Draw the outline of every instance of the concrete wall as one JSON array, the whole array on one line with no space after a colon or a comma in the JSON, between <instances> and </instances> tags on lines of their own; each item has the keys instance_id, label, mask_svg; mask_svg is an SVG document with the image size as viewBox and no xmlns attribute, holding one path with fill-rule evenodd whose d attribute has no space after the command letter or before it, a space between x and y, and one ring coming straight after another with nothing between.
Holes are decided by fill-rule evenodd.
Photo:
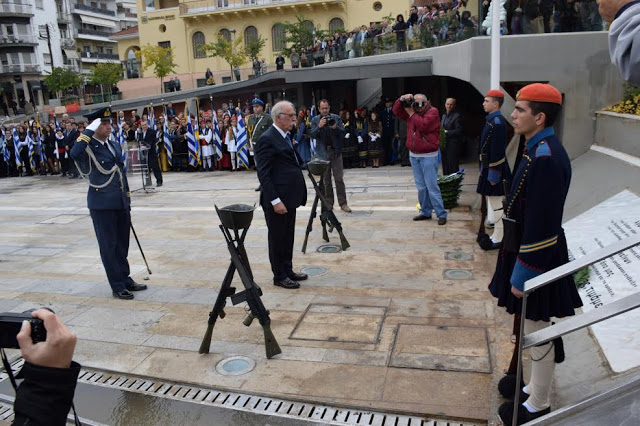
<instances>
[{"instance_id":1,"label":"concrete wall","mask_svg":"<svg viewBox=\"0 0 640 426\"><path fill-rule=\"evenodd\" d=\"M595 143L602 146L606 147L640 158L640 116L634 115L622 114L606 111L598 111L596 115L596 124Z\"/></svg>"}]
</instances>

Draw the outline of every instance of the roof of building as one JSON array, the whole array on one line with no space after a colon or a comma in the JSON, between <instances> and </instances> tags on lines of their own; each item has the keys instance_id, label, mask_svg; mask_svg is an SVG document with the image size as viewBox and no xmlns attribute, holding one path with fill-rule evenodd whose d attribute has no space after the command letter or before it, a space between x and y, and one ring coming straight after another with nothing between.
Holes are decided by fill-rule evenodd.
<instances>
[{"instance_id":1,"label":"roof of building","mask_svg":"<svg viewBox=\"0 0 640 426\"><path fill-rule=\"evenodd\" d=\"M118 32L114 33L109 36L109 38L114 39L132 38L133 36L137 36L139 32L138 29L138 25L131 27Z\"/></svg>"}]
</instances>

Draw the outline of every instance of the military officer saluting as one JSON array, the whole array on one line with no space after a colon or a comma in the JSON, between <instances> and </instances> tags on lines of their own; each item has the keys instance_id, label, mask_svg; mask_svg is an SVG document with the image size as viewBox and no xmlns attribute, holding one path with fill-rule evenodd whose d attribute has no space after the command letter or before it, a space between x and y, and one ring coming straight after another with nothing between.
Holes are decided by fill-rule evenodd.
<instances>
[{"instance_id":1,"label":"military officer saluting","mask_svg":"<svg viewBox=\"0 0 640 426\"><path fill-rule=\"evenodd\" d=\"M273 121L270 115L264 113L264 102L257 97L252 100L252 105L254 114L249 117L247 122L250 138L250 150L252 154L256 152L255 146L260 137L266 130L270 128L273 123ZM258 163L257 157L254 156L254 162ZM256 191L260 191L261 187L257 186Z\"/></svg>"},{"instance_id":2,"label":"military officer saluting","mask_svg":"<svg viewBox=\"0 0 640 426\"><path fill-rule=\"evenodd\" d=\"M87 201L98 243L101 257L114 297L120 299L134 299L132 291L146 290L148 286L135 283L129 275L130 270L127 258L129 246L131 217L130 216L130 194L119 145L110 141L111 125L111 109L106 107L84 116L91 122L83 133L79 136L70 153L80 172L89 182Z\"/></svg>"}]
</instances>

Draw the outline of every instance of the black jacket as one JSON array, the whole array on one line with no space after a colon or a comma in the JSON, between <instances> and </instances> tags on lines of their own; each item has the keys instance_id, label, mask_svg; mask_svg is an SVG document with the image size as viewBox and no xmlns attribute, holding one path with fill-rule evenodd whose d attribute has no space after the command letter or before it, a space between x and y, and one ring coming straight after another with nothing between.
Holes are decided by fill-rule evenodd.
<instances>
[{"instance_id":1,"label":"black jacket","mask_svg":"<svg viewBox=\"0 0 640 426\"><path fill-rule=\"evenodd\" d=\"M148 128L143 138L143 132L140 130L138 134L138 141L143 145L149 149L148 154L149 158L153 158L153 157L157 156L156 149L157 138L156 137L156 131L150 128Z\"/></svg>"},{"instance_id":2,"label":"black jacket","mask_svg":"<svg viewBox=\"0 0 640 426\"><path fill-rule=\"evenodd\" d=\"M463 141L463 135L462 120L461 116L458 112L454 111L450 114L443 114L441 120L441 124L444 129L447 130L446 137L447 143L459 143Z\"/></svg>"},{"instance_id":3,"label":"black jacket","mask_svg":"<svg viewBox=\"0 0 640 426\"><path fill-rule=\"evenodd\" d=\"M291 210L306 204L307 191L300 165L304 163L296 151L273 125L261 135L256 146L256 164L258 176L262 189L260 195L260 203L264 206L270 206L272 201L278 198L283 202L287 209Z\"/></svg>"},{"instance_id":4,"label":"black jacket","mask_svg":"<svg viewBox=\"0 0 640 426\"><path fill-rule=\"evenodd\" d=\"M319 126L319 122L322 117L321 115L317 115L311 120L309 133L311 138L316 138L316 149L320 158L326 158L326 147L330 145L336 154L340 154L342 151L342 145L345 133L345 130L341 119L338 115L330 113L328 117L335 120L337 125L337 129L332 129L328 124L320 128Z\"/></svg>"}]
</instances>

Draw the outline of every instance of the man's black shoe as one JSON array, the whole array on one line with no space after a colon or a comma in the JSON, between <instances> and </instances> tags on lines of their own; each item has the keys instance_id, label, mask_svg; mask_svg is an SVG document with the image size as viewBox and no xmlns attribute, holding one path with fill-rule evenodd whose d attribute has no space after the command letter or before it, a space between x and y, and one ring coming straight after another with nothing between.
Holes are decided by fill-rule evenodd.
<instances>
[{"instance_id":1,"label":"man's black shoe","mask_svg":"<svg viewBox=\"0 0 640 426\"><path fill-rule=\"evenodd\" d=\"M158 182L156 185L156 187L160 187L164 184L162 182Z\"/></svg>"},{"instance_id":2,"label":"man's black shoe","mask_svg":"<svg viewBox=\"0 0 640 426\"><path fill-rule=\"evenodd\" d=\"M130 291L140 291L145 290L148 288L146 284L139 284L134 282L131 284L126 284L126 289Z\"/></svg>"},{"instance_id":3,"label":"man's black shoe","mask_svg":"<svg viewBox=\"0 0 640 426\"><path fill-rule=\"evenodd\" d=\"M518 407L517 421L517 425L521 425L529 422L550 413L550 407L535 413L529 412L521 403ZM502 404L499 408L498 412L501 419L504 424L508 425L512 423L514 401L507 401Z\"/></svg>"},{"instance_id":4,"label":"man's black shoe","mask_svg":"<svg viewBox=\"0 0 640 426\"><path fill-rule=\"evenodd\" d=\"M298 273L292 272L292 273L288 275L288 278L294 281L301 281L306 280L308 279L308 275L303 273Z\"/></svg>"},{"instance_id":5,"label":"man's black shoe","mask_svg":"<svg viewBox=\"0 0 640 426\"><path fill-rule=\"evenodd\" d=\"M413 216L413 221L431 220L433 218L430 216L426 216L421 214L414 217Z\"/></svg>"},{"instance_id":6,"label":"man's black shoe","mask_svg":"<svg viewBox=\"0 0 640 426\"><path fill-rule=\"evenodd\" d=\"M440 217L442 218L438 218L438 225L445 225L447 222L447 218L445 217Z\"/></svg>"},{"instance_id":7,"label":"man's black shoe","mask_svg":"<svg viewBox=\"0 0 640 426\"><path fill-rule=\"evenodd\" d=\"M113 293L113 297L116 298L126 300L130 300L134 298L134 296L129 290L125 289L119 292L114 291Z\"/></svg>"},{"instance_id":8,"label":"man's black shoe","mask_svg":"<svg viewBox=\"0 0 640 426\"><path fill-rule=\"evenodd\" d=\"M287 277L287 278L284 279L280 281L274 281L274 285L282 287L288 289L295 289L300 287L300 285L298 282L294 281Z\"/></svg>"},{"instance_id":9,"label":"man's black shoe","mask_svg":"<svg viewBox=\"0 0 640 426\"><path fill-rule=\"evenodd\" d=\"M256 188L255 189L256 193L257 192L261 191L261 185L260 185Z\"/></svg>"},{"instance_id":10,"label":"man's black shoe","mask_svg":"<svg viewBox=\"0 0 640 426\"><path fill-rule=\"evenodd\" d=\"M501 395L506 398L513 400L515 396L516 385L516 378L515 374L507 374L499 381L498 385L498 389ZM524 402L528 399L529 395L522 391L522 389L525 385L523 380L521 379L519 388L520 390L520 402Z\"/></svg>"}]
</instances>

